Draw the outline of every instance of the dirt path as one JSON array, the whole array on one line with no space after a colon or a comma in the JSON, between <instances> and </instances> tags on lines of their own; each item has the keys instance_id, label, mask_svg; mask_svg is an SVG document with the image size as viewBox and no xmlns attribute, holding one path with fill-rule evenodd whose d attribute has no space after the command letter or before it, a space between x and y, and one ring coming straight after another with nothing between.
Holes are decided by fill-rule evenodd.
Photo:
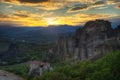
<instances>
[{"instance_id":1,"label":"dirt path","mask_svg":"<svg viewBox=\"0 0 120 80\"><path fill-rule=\"evenodd\" d=\"M0 80L24 80L24 79L12 73L10 73L6 71L0 70Z\"/></svg>"}]
</instances>

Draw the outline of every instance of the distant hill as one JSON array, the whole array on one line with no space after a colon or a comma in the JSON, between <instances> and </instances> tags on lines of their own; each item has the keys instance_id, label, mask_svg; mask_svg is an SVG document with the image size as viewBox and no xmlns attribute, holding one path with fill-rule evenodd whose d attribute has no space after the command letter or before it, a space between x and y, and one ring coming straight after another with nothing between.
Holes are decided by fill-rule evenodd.
<instances>
[{"instance_id":1,"label":"distant hill","mask_svg":"<svg viewBox=\"0 0 120 80\"><path fill-rule=\"evenodd\" d=\"M46 42L44 43L48 42L52 42L57 41L55 40L59 37L57 36L64 35L73 35L75 33L76 29L77 29L81 26L76 26L72 27L74 26L62 25L58 25L60 26L56 26L42 27L20 27L4 26L0 26L0 38L3 39L8 39L20 41L35 42L39 42L41 43Z\"/></svg>"}]
</instances>

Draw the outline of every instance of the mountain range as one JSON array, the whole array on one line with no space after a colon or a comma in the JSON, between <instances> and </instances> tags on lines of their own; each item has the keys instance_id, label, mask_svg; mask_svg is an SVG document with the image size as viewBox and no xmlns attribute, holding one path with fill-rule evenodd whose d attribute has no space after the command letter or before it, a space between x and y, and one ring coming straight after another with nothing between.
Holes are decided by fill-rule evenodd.
<instances>
[{"instance_id":1,"label":"mountain range","mask_svg":"<svg viewBox=\"0 0 120 80\"><path fill-rule=\"evenodd\" d=\"M78 28L82 26L74 26L64 25L54 26L52 25L48 27L21 27L5 26L0 26L0 39L8 39L17 41L32 42L36 43L37 42L42 43L51 42L55 42L59 36L66 35L73 35Z\"/></svg>"}]
</instances>

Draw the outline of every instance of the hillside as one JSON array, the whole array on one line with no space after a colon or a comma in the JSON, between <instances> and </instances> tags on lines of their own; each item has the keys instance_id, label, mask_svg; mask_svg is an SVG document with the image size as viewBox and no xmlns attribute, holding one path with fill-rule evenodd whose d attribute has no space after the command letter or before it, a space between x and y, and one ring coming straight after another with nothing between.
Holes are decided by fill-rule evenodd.
<instances>
[{"instance_id":1,"label":"hillside","mask_svg":"<svg viewBox=\"0 0 120 80\"><path fill-rule=\"evenodd\" d=\"M120 63L119 59L120 55L120 51L115 51L117 52L113 52L96 61L92 63L93 62L87 61L78 62L77 64L71 65L67 65L63 67L56 67L55 70L54 70L51 72L46 73L39 79L33 79L36 80L120 80Z\"/></svg>"},{"instance_id":2,"label":"hillside","mask_svg":"<svg viewBox=\"0 0 120 80\"><path fill-rule=\"evenodd\" d=\"M50 42L54 43L60 35L73 35L75 33L76 29L77 29L81 26L76 26L78 27L74 26L74 27L66 25L59 25L61 26L57 26L41 27L21 27L17 26L19 27L5 26L0 26L0 35L1 39L4 39L2 40L7 39L17 41L29 42L42 44L45 43L52 43Z\"/></svg>"},{"instance_id":3,"label":"hillside","mask_svg":"<svg viewBox=\"0 0 120 80\"><path fill-rule=\"evenodd\" d=\"M112 52L108 54L102 58L97 60L97 61L92 62L85 60L87 61L83 61L73 64L62 63L55 66L54 65L54 70L50 72L46 72L40 77L30 78L30 80L120 80L120 63L119 59L120 55L120 51L114 51L116 52ZM27 80L28 78L27 72L28 68L27 70L27 64L25 68L25 63L23 67L23 64L21 64L21 67L19 63L19 65L9 66L7 66L3 68L2 69L10 71L22 76L23 77Z\"/></svg>"},{"instance_id":4,"label":"hillside","mask_svg":"<svg viewBox=\"0 0 120 80\"><path fill-rule=\"evenodd\" d=\"M35 43L19 42L15 42L7 40L6 41L4 40L0 40L0 66L4 65L8 65L17 64L32 60L39 60L43 61L46 60L47 56L45 55L47 54L50 47L54 45L52 44L39 44ZM57 54L51 54L49 58L50 58L49 62L54 63L58 62L59 61L59 57L58 59Z\"/></svg>"},{"instance_id":5,"label":"hillside","mask_svg":"<svg viewBox=\"0 0 120 80\"><path fill-rule=\"evenodd\" d=\"M45 44L41 45L41 44L30 43L22 42L18 42L14 43L13 41L8 41L0 40L0 65L6 65L17 64L21 63L35 59L36 60L45 60L46 58L46 56L45 56L50 45L51 47L51 44ZM52 55L51 58L50 62L56 62L57 58L58 57L54 58L52 58L56 55Z\"/></svg>"},{"instance_id":6,"label":"hillside","mask_svg":"<svg viewBox=\"0 0 120 80\"><path fill-rule=\"evenodd\" d=\"M78 29L66 26L60 27L54 27L54 26L47 28L43 28L39 29L34 28L34 30L28 30L24 32L15 34L15 32L11 33L10 35L14 36L16 38L8 41L0 40L1 42L0 44L3 45L4 49L2 51L2 47L1 45L0 62L2 66L0 68L4 70L12 72L18 75L19 75L27 80L120 80L119 73L120 64L119 60L120 54L120 43L120 26L117 27L113 29L110 22L106 20L97 20L93 21L88 21L85 25L84 27ZM42 76L35 76L34 78L30 76L28 76L29 66L29 61L33 61L35 60L39 63L35 63L36 66L38 66L36 69L32 70L34 74L39 73L39 68L42 68L43 72ZM46 65L46 62L48 63L52 64L54 70L46 72L43 66ZM44 64L40 64L41 62L39 61L41 61L45 62ZM55 42L53 43L49 42L49 40ZM25 40L28 38L29 42ZM35 43L31 42L35 40ZM57 39L58 35L59 37L57 41ZM18 41L18 40L22 40L23 41ZM8 35L7 38L9 38Z\"/></svg>"}]
</instances>

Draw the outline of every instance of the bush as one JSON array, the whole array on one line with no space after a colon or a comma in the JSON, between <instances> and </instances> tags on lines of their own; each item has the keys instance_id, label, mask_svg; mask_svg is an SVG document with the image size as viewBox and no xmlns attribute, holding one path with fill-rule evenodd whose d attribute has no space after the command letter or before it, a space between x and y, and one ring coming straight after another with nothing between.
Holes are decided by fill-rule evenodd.
<instances>
[{"instance_id":1,"label":"bush","mask_svg":"<svg viewBox=\"0 0 120 80\"><path fill-rule=\"evenodd\" d=\"M120 55L120 51L116 51L116 52L111 53L98 60L93 63L92 63L88 61L84 61L77 64L71 65L67 65L63 67L56 67L53 71L49 72L49 75L48 73L43 75L41 79L40 77L40 80L120 80L120 60L119 62Z\"/></svg>"}]
</instances>

